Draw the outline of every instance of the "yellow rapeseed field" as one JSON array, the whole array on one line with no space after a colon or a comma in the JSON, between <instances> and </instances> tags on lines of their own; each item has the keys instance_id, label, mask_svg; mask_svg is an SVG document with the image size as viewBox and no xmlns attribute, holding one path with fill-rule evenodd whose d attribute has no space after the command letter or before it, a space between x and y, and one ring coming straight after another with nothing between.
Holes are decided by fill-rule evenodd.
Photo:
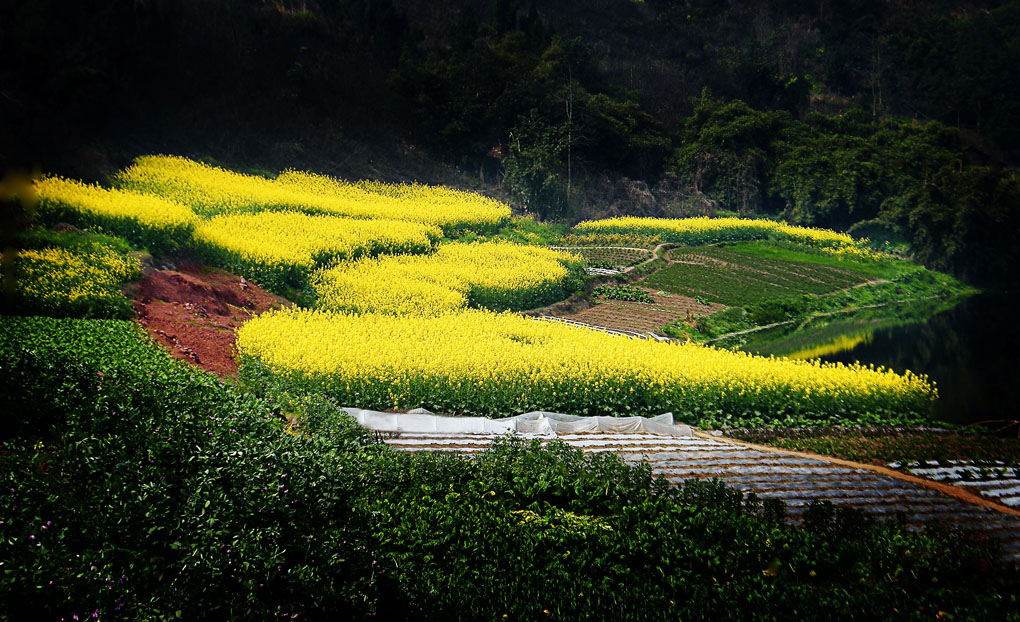
<instances>
[{"instance_id":1,"label":"yellow rapeseed field","mask_svg":"<svg viewBox=\"0 0 1020 622\"><path fill-rule=\"evenodd\" d=\"M618 217L604 220L580 222L572 231L576 235L609 234L614 235L627 234L658 237L662 242L670 242L685 245L697 245L728 241L741 241L761 239L785 239L828 250L833 253L865 258L874 257L872 253L849 235L829 230L796 226L764 219L716 218L700 217L680 219L672 219L629 217Z\"/></svg>"},{"instance_id":2,"label":"yellow rapeseed field","mask_svg":"<svg viewBox=\"0 0 1020 622\"><path fill-rule=\"evenodd\" d=\"M138 259L122 255L113 251L80 253L61 248L44 248L19 251L14 260L13 294L19 299L34 306L40 310L53 313L67 312L91 303L99 303L107 299L121 299L120 284L139 275L141 267Z\"/></svg>"},{"instance_id":3,"label":"yellow rapeseed field","mask_svg":"<svg viewBox=\"0 0 1020 622\"><path fill-rule=\"evenodd\" d=\"M204 216L226 213L280 210L328 211L317 207L315 198L310 195L302 196L289 189L277 186L272 179L238 173L177 156L149 155L136 158L132 165L117 174L113 179L120 187L169 198L189 206L197 213Z\"/></svg>"},{"instance_id":4,"label":"yellow rapeseed field","mask_svg":"<svg viewBox=\"0 0 1020 622\"><path fill-rule=\"evenodd\" d=\"M58 177L47 177L35 182L39 208L45 220L65 220L84 227L97 227L126 238L139 245L157 249L175 248L187 243L192 229L198 219L188 207L162 197L122 190L113 190Z\"/></svg>"},{"instance_id":5,"label":"yellow rapeseed field","mask_svg":"<svg viewBox=\"0 0 1020 622\"><path fill-rule=\"evenodd\" d=\"M469 229L477 231L493 231L510 219L510 208L506 205L476 194L420 185L397 185L368 182L353 184L326 176L296 171L286 171L274 179L238 173L176 156L152 155L137 158L133 165L117 174L115 180L121 187L171 198L190 206L196 213L206 216L229 213L286 210L361 218L403 220L440 226L449 232L455 229Z\"/></svg>"},{"instance_id":6,"label":"yellow rapeseed field","mask_svg":"<svg viewBox=\"0 0 1020 622\"><path fill-rule=\"evenodd\" d=\"M345 404L384 409L421 406L447 413L505 414L541 409L582 414L656 414L670 410L688 421L738 422L880 422L885 415L900 421L925 414L936 394L925 377L886 370L759 357L696 345L633 340L492 311L537 307L565 297L580 278L582 259L565 252L508 243L439 243L443 234L464 229L492 232L509 220L509 207L470 193L413 184L350 183L291 170L274 179L242 174L173 156L144 156L117 176L118 191L50 176L34 184L43 217L103 228L156 251L194 247L211 263L229 268L278 292L316 292L319 311L289 309L260 316L239 330L237 346L243 373L256 377L267 371L279 380L324 391ZM873 255L847 235L763 220L618 218L578 224L572 235L580 240L610 237L647 246L659 240L687 245L777 237L863 258ZM23 253L19 266L21 297L51 306L107 295L139 267L122 256L84 258L56 249Z\"/></svg>"},{"instance_id":7,"label":"yellow rapeseed field","mask_svg":"<svg viewBox=\"0 0 1020 622\"><path fill-rule=\"evenodd\" d=\"M620 337L504 313L469 310L432 317L365 314L289 309L261 315L239 329L237 347L248 374L265 368L295 384L324 391L342 403L377 409L423 407L440 412L500 415L536 410L605 415L655 414L670 411L685 420L756 417L773 421L792 416L820 420L876 420L884 413L924 413L936 393L925 377L864 367L767 358L692 344L665 343Z\"/></svg>"},{"instance_id":8,"label":"yellow rapeseed field","mask_svg":"<svg viewBox=\"0 0 1020 622\"><path fill-rule=\"evenodd\" d=\"M544 248L507 243L443 244L435 254L422 256L389 256L338 264L317 273L312 280L321 307L336 310L424 315L435 315L468 306L482 307L497 310L517 310L535 307L561 299L569 293L569 279L580 274L581 259L571 254Z\"/></svg>"},{"instance_id":9,"label":"yellow rapeseed field","mask_svg":"<svg viewBox=\"0 0 1020 622\"><path fill-rule=\"evenodd\" d=\"M304 172L286 171L277 178L278 183L302 192L311 193L331 201L333 212L355 217L400 219L437 225L449 234L462 228L478 232L492 232L509 221L511 214L510 206L478 194L422 184L390 184L366 181L351 183L320 175Z\"/></svg>"},{"instance_id":10,"label":"yellow rapeseed field","mask_svg":"<svg viewBox=\"0 0 1020 622\"><path fill-rule=\"evenodd\" d=\"M388 220L364 220L290 212L266 212L219 215L199 224L194 231L195 242L201 253L217 264L231 268L269 288L279 291L288 286L301 287L307 284L307 278L311 271L327 263L386 253L428 253L441 236L440 228L419 223Z\"/></svg>"}]
</instances>

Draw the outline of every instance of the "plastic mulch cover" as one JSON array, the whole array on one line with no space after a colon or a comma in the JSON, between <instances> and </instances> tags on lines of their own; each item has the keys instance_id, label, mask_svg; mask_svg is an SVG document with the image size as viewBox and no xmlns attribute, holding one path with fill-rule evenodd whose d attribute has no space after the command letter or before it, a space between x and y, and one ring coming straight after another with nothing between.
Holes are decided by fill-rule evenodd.
<instances>
[{"instance_id":1,"label":"plastic mulch cover","mask_svg":"<svg viewBox=\"0 0 1020 622\"><path fill-rule=\"evenodd\" d=\"M693 436L690 426L674 424L672 412L650 418L637 416L631 417L579 416L540 411L536 411L505 418L499 418L439 416L422 409L411 410L407 413L389 413L353 408L343 408L349 415L370 430L385 432L454 434L514 434L544 436L581 433L638 433L671 436Z\"/></svg>"}]
</instances>

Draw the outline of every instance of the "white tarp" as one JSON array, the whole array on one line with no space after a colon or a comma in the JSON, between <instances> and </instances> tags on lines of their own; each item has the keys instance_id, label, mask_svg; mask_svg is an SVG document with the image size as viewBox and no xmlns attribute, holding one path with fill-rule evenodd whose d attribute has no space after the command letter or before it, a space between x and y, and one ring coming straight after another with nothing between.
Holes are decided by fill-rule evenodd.
<instances>
[{"instance_id":1,"label":"white tarp","mask_svg":"<svg viewBox=\"0 0 1020 622\"><path fill-rule=\"evenodd\" d=\"M579 416L541 411L536 411L510 417L495 419L480 417L465 417L439 416L423 409L414 409L405 414L399 413L390 413L352 408L344 408L347 414L372 431L432 434L517 434L533 436L555 436L563 434L588 433L638 433L671 436L693 436L691 428L685 424L675 425L672 413L666 413L652 418L638 417Z\"/></svg>"}]
</instances>

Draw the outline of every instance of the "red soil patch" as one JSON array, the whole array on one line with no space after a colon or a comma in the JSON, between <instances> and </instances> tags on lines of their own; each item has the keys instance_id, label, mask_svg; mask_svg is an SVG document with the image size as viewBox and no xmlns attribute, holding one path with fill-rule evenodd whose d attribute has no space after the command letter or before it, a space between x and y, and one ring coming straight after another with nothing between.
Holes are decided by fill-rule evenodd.
<instances>
[{"instance_id":1,"label":"red soil patch","mask_svg":"<svg viewBox=\"0 0 1020 622\"><path fill-rule=\"evenodd\" d=\"M233 359L236 329L256 314L289 305L289 301L266 291L238 276L219 270L202 267L183 266L178 270L157 270L149 272L129 293L133 299L132 303L138 321L155 340L168 348L173 355L219 375L235 375L238 367Z\"/></svg>"}]
</instances>

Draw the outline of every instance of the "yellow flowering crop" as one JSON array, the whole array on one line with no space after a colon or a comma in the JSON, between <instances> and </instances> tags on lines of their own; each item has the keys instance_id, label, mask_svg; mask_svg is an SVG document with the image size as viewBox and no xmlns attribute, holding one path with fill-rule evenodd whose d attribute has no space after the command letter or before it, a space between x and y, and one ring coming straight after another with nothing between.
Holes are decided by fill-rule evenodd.
<instances>
[{"instance_id":1,"label":"yellow flowering crop","mask_svg":"<svg viewBox=\"0 0 1020 622\"><path fill-rule=\"evenodd\" d=\"M493 231L510 220L511 210L507 205L481 195L442 187L417 184L388 184L380 182L363 181L353 184L326 176L287 170L278 177L278 183L333 200L331 211L354 217L384 218L414 221L437 225L449 232L460 229L467 229L478 232Z\"/></svg>"},{"instance_id":2,"label":"yellow flowering crop","mask_svg":"<svg viewBox=\"0 0 1020 622\"><path fill-rule=\"evenodd\" d=\"M148 247L153 250L164 250L176 248L187 243L194 225L198 219L188 207L161 197L121 190L110 190L76 181L55 177L47 177L35 183L41 213L47 220L67 220L83 227L97 227L126 238L139 245Z\"/></svg>"},{"instance_id":3,"label":"yellow flowering crop","mask_svg":"<svg viewBox=\"0 0 1020 622\"><path fill-rule=\"evenodd\" d=\"M313 212L329 212L319 205L320 201L310 194L297 193L292 189L280 186L271 179L238 173L177 156L151 155L136 158L133 164L116 175L115 180L120 187L171 198L189 206L197 213L206 216L224 213L253 212L268 210L299 210Z\"/></svg>"},{"instance_id":4,"label":"yellow flowering crop","mask_svg":"<svg viewBox=\"0 0 1020 622\"><path fill-rule=\"evenodd\" d=\"M292 210L315 214L327 214L359 218L373 218L410 221L441 226L447 230L465 228L481 231L495 230L510 218L509 206L476 194L418 185L395 185L375 183L352 184L325 176L288 170L275 179L242 174L175 156L156 155L137 158L134 164L118 174L115 181L122 187L165 196L190 206L198 213L204 215L271 210Z\"/></svg>"},{"instance_id":5,"label":"yellow flowering crop","mask_svg":"<svg viewBox=\"0 0 1020 622\"><path fill-rule=\"evenodd\" d=\"M141 266L139 260L112 251L100 252L78 253L62 248L46 248L19 251L14 261L14 284L13 293L17 300L34 310L57 315L87 315L102 316L113 310L120 311L122 307L129 310L120 291L121 284L139 275Z\"/></svg>"},{"instance_id":6,"label":"yellow flowering crop","mask_svg":"<svg viewBox=\"0 0 1020 622\"><path fill-rule=\"evenodd\" d=\"M686 421L725 416L768 419L863 420L889 414L917 417L927 409L936 392L925 377L865 367L770 358L702 346L625 338L507 314L468 310L434 317L381 315L288 309L261 315L239 329L237 347L245 373L257 374L265 368L291 383L323 391L343 403L376 409L422 407L440 412L503 415L535 410L604 415L658 414L669 410Z\"/></svg>"},{"instance_id":7,"label":"yellow flowering crop","mask_svg":"<svg viewBox=\"0 0 1020 622\"><path fill-rule=\"evenodd\" d=\"M580 257L544 248L507 243L453 243L441 246L435 254L424 256L388 256L332 266L317 273L312 280L317 293L320 307L358 312L378 312L402 314L434 315L469 306L501 310L531 308L563 298L569 293L569 278L580 271Z\"/></svg>"},{"instance_id":8,"label":"yellow flowering crop","mask_svg":"<svg viewBox=\"0 0 1020 622\"><path fill-rule=\"evenodd\" d=\"M618 217L599 221L584 221L574 227L573 233L580 235L591 234L632 234L658 237L661 241L689 245L697 245L728 241L741 241L761 239L785 239L810 245L837 253L867 258L873 255L849 235L829 230L796 226L774 221L759 219L719 218L700 217L681 219L669 219L630 217Z\"/></svg>"},{"instance_id":9,"label":"yellow flowering crop","mask_svg":"<svg viewBox=\"0 0 1020 622\"><path fill-rule=\"evenodd\" d=\"M363 220L326 216L315 216L297 212L275 212L228 214L214 217L198 225L194 234L196 244L202 253L212 261L235 270L278 292L288 286L301 287L306 284L308 275L313 269L335 260L345 260L382 253L420 253L430 251L442 234L437 227L411 222L384 220Z\"/></svg>"}]
</instances>

